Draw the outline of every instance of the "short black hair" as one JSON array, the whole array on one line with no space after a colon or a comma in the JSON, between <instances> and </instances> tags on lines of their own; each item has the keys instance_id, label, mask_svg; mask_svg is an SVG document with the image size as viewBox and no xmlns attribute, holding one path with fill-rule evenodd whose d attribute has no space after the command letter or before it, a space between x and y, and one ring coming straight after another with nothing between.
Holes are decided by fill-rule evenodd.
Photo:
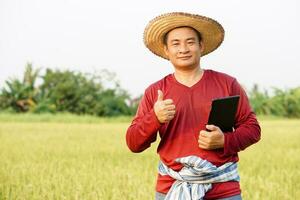
<instances>
[{"instance_id":1,"label":"short black hair","mask_svg":"<svg viewBox=\"0 0 300 200\"><path fill-rule=\"evenodd\" d=\"M198 38L199 42L199 44L202 40L202 38L201 33L194 28L189 26L179 26L181 27L177 27L168 31L164 36L163 39L163 44L167 46L168 35L169 33L170 32L175 29L180 28L189 28L195 31L196 34Z\"/></svg>"}]
</instances>

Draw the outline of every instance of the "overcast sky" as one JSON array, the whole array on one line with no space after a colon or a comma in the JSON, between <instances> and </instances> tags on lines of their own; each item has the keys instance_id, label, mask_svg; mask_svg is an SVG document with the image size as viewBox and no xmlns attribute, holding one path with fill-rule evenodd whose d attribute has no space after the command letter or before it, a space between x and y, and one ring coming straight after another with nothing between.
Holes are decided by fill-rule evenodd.
<instances>
[{"instance_id":1,"label":"overcast sky","mask_svg":"<svg viewBox=\"0 0 300 200\"><path fill-rule=\"evenodd\" d=\"M157 0L145 1L140 0L130 1L112 0L106 1L94 0L0 0L0 87L4 87L4 81L13 77L22 77L26 62L32 62L35 68L52 68L76 70L84 72L92 72L105 69L115 72L123 88L127 90L133 97L143 93L145 88L150 84L173 72L173 67L169 62L154 55L143 45L143 32L148 21L162 13L177 11L189 12L203 15L213 18L222 24L225 30L225 39L223 43L216 51L202 58L201 63L202 68L224 72L236 77L240 83L249 88L256 82L263 88L277 87L282 89L300 86L300 67L299 63L300 31L299 13L300 3L296 0L253 0L249 1L233 0L222 1L218 0L167 0L161 1Z\"/></svg>"}]
</instances>

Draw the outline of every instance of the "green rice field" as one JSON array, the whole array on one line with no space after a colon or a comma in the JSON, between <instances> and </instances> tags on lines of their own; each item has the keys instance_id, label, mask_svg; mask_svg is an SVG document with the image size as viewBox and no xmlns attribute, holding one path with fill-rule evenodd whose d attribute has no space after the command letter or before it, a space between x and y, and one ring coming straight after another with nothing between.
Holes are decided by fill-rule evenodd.
<instances>
[{"instance_id":1,"label":"green rice field","mask_svg":"<svg viewBox=\"0 0 300 200\"><path fill-rule=\"evenodd\" d=\"M146 200L154 199L154 193L158 159L156 152L157 143L142 153L137 154L129 152L125 140L125 133L130 121L128 117L101 119L87 116L77 117L69 115L54 116L48 115L20 115L0 114L0 200L86 200ZM300 199L300 120L292 119L282 119L260 118L262 129L262 138L260 142L240 153L239 169L241 180L242 195L244 200L273 200Z\"/></svg>"}]
</instances>

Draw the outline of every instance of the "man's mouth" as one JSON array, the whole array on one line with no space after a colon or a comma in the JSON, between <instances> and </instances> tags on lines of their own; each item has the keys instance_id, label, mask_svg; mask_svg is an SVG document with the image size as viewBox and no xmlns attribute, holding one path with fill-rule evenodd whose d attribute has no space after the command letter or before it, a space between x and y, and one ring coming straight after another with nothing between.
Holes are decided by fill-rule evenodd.
<instances>
[{"instance_id":1,"label":"man's mouth","mask_svg":"<svg viewBox=\"0 0 300 200\"><path fill-rule=\"evenodd\" d=\"M177 59L186 60L192 57L193 56L180 56L182 57L177 57L179 58Z\"/></svg>"}]
</instances>

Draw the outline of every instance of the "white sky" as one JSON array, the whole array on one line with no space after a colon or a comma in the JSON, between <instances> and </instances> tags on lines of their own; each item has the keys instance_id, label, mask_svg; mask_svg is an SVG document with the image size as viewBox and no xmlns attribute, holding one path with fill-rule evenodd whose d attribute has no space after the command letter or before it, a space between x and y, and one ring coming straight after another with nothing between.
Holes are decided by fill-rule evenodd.
<instances>
[{"instance_id":1,"label":"white sky","mask_svg":"<svg viewBox=\"0 0 300 200\"><path fill-rule=\"evenodd\" d=\"M170 63L152 54L144 45L142 40L144 28L148 21L160 14L167 12L180 11L195 13L210 17L221 23L225 30L225 39L222 45L214 52L202 58L201 68L212 69L224 72L236 77L240 83L249 88L256 82L263 88L277 87L282 89L300 86L299 48L300 44L300 3L296 0L251 0L246 1L234 0L221 1L217 0L167 0L161 1L157 0L145 1L139 0L131 1L111 0L107 1L93 0L0 0L0 87L4 87L4 81L13 77L22 77L26 62L32 62L35 68L55 68L77 70L84 72L92 72L105 68L116 73L122 88L126 89L131 95L136 96L143 93L145 88L150 84L173 72L173 68Z\"/></svg>"}]
</instances>

